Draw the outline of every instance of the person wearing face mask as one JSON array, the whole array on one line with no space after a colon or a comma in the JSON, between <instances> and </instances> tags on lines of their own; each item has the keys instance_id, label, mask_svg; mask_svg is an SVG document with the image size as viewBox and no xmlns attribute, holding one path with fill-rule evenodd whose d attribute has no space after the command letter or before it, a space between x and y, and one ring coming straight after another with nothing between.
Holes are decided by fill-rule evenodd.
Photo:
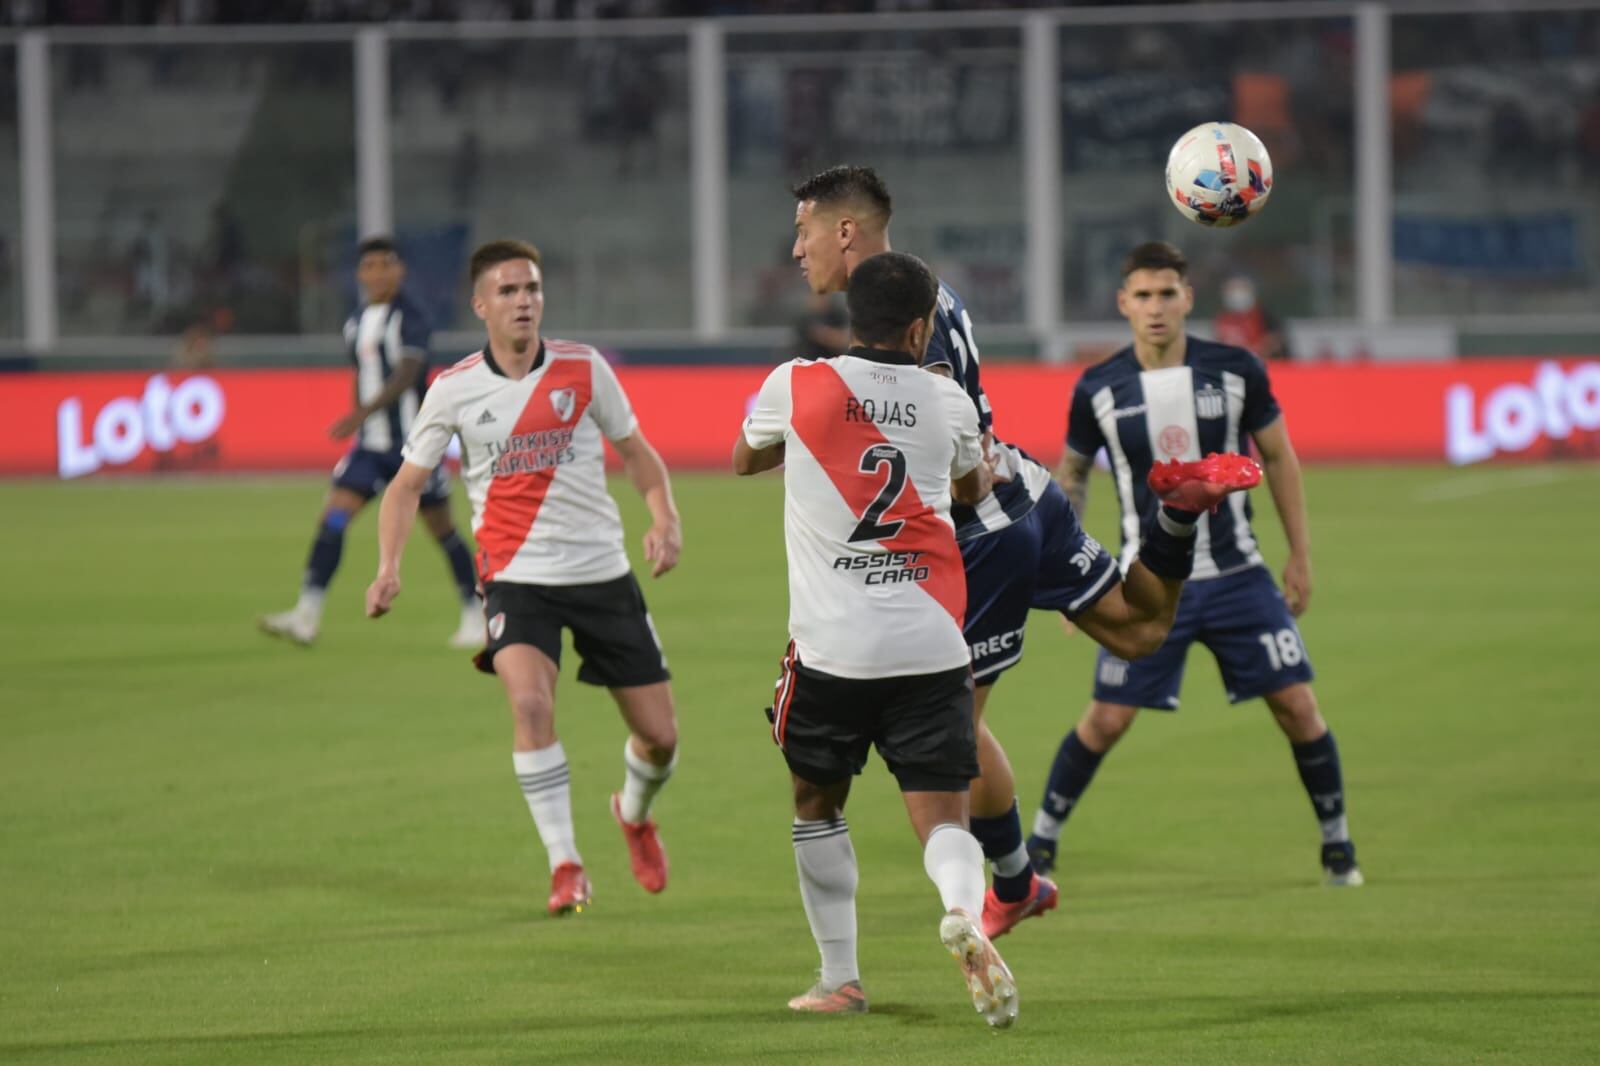
<instances>
[{"instance_id":1,"label":"person wearing face mask","mask_svg":"<svg viewBox=\"0 0 1600 1066\"><path fill-rule=\"evenodd\" d=\"M1245 275L1234 275L1224 282L1221 291L1223 309L1213 320L1216 342L1246 349L1264 360L1278 360L1290 358L1286 343L1278 321L1259 304L1255 283Z\"/></svg>"}]
</instances>

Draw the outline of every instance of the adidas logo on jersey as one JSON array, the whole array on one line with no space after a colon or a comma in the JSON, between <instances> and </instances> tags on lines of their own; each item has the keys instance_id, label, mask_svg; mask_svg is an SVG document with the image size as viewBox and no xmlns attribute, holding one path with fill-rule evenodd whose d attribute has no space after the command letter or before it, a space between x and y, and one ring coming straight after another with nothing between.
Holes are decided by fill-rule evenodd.
<instances>
[{"instance_id":1,"label":"adidas logo on jersey","mask_svg":"<svg viewBox=\"0 0 1600 1066\"><path fill-rule=\"evenodd\" d=\"M1213 419L1222 418L1225 413L1225 398L1223 392L1210 384L1195 393L1195 403L1198 416L1204 419Z\"/></svg>"},{"instance_id":2,"label":"adidas logo on jersey","mask_svg":"<svg viewBox=\"0 0 1600 1066\"><path fill-rule=\"evenodd\" d=\"M475 424L480 426L496 422L495 418L490 410L485 409L476 421Z\"/></svg>"}]
</instances>

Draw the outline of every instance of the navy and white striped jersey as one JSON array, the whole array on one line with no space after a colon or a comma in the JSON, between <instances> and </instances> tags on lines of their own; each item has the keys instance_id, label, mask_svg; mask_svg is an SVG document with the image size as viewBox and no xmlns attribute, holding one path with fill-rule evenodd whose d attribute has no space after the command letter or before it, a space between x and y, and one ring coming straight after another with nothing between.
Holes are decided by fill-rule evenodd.
<instances>
[{"instance_id":1,"label":"navy and white striped jersey","mask_svg":"<svg viewBox=\"0 0 1600 1066\"><path fill-rule=\"evenodd\" d=\"M1240 348L1188 337L1184 365L1144 371L1130 346L1086 371L1074 389L1066 445L1081 456L1092 457L1103 447L1107 452L1121 508L1122 564L1125 573L1138 553L1142 523L1152 518L1159 503L1145 482L1153 462L1171 459L1194 460L1212 452L1242 452L1245 434L1252 434L1274 423L1282 413L1271 391L1265 367L1256 356ZM1263 563L1250 524L1252 512L1247 493L1234 493L1198 526L1193 580L1215 577Z\"/></svg>"},{"instance_id":2,"label":"navy and white striped jersey","mask_svg":"<svg viewBox=\"0 0 1600 1066\"><path fill-rule=\"evenodd\" d=\"M367 417L357 436L356 447L379 452L397 451L405 443L424 396L431 329L420 307L402 291L391 302L367 304L345 321L344 332L348 353L357 371L356 394L358 404L368 403L382 391L389 376L398 368L403 358L421 359L423 366L415 384L388 407Z\"/></svg>"},{"instance_id":3,"label":"navy and white striped jersey","mask_svg":"<svg viewBox=\"0 0 1600 1066\"><path fill-rule=\"evenodd\" d=\"M951 512L959 543L1005 528L1024 517L1034 508L1052 478L1048 470L1019 449L995 440L993 448L999 459L998 472L1011 481L995 484L993 493L974 507L955 503ZM973 336L971 319L958 295L941 279L933 330L922 367L946 366L977 408L981 430L992 430L993 417L991 407L980 381L979 351Z\"/></svg>"}]
</instances>

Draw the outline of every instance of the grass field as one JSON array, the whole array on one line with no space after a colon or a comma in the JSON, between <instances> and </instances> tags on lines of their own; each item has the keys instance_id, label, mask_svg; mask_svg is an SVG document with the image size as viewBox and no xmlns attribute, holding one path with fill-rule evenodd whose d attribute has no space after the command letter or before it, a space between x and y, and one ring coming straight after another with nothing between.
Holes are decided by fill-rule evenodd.
<instances>
[{"instance_id":1,"label":"grass field","mask_svg":"<svg viewBox=\"0 0 1600 1066\"><path fill-rule=\"evenodd\" d=\"M852 798L851 824L861 864L862 965L873 1013L846 1019L791 1017L783 1001L811 983L816 960L795 886L785 772L763 718L785 633L779 480L686 476L677 480L688 545L681 570L647 589L676 677L683 743L681 770L657 808L674 867L667 894L648 898L633 882L605 798L619 783L622 729L605 693L577 685L568 661L558 717L572 764L579 840L597 890L592 910L572 920L546 919L547 865L509 767L510 729L496 685L442 646L455 620L443 560L425 539L412 544L399 613L377 624L359 617L374 558L374 515L355 525L318 648L306 652L257 635L253 615L291 603L320 491L317 479L0 485L0 915L0 1062L673 1063L790 1062L1572 1063L1600 1061L1600 579L1595 546L1600 470L1572 467L1481 471L1318 469L1309 472L1319 585L1303 630L1319 671L1318 692L1344 752L1352 825L1369 886L1344 892L1319 888L1315 825L1282 739L1259 704L1229 709L1203 652L1192 658L1182 714L1146 717L1111 758L1068 829L1063 909L1001 941L1023 992L1019 1026L992 1036L972 1012L955 967L936 942L938 901L887 775L875 761ZM1085 703L1093 646L1036 614L1025 661L989 704L1031 811L1056 743ZM1107 483L1099 480L1089 527L1111 537ZM1264 493L1269 557L1283 556ZM635 551L641 508L625 499Z\"/></svg>"}]
</instances>

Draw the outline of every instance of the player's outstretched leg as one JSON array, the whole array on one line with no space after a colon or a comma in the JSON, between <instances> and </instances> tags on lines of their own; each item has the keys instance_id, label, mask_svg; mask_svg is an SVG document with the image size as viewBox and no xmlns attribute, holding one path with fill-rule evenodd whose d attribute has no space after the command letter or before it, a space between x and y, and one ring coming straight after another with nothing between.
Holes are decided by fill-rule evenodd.
<instances>
[{"instance_id":1,"label":"player's outstretched leg","mask_svg":"<svg viewBox=\"0 0 1600 1066\"><path fill-rule=\"evenodd\" d=\"M1177 508L1198 512L1210 510L1230 493L1253 488L1260 483L1262 473L1258 464L1249 457L1233 453L1211 453L1203 459L1194 461L1172 460L1154 463L1147 478L1149 486L1163 502Z\"/></svg>"},{"instance_id":2,"label":"player's outstretched leg","mask_svg":"<svg viewBox=\"0 0 1600 1066\"><path fill-rule=\"evenodd\" d=\"M1005 1028L1014 1023L1018 1015L1018 996L1015 980L990 939L984 935L978 918L984 891L983 852L974 836L953 823L936 825L927 836L924 855L925 870L938 889L946 910L940 924L940 940L960 964L975 1009L992 1028Z\"/></svg>"},{"instance_id":3,"label":"player's outstretched leg","mask_svg":"<svg viewBox=\"0 0 1600 1066\"><path fill-rule=\"evenodd\" d=\"M345 531L360 504L359 496L352 502L331 503L324 512L309 554L300 595L294 607L289 610L261 616L258 621L262 631L304 646L313 644L319 632L326 590L340 562Z\"/></svg>"}]
</instances>

